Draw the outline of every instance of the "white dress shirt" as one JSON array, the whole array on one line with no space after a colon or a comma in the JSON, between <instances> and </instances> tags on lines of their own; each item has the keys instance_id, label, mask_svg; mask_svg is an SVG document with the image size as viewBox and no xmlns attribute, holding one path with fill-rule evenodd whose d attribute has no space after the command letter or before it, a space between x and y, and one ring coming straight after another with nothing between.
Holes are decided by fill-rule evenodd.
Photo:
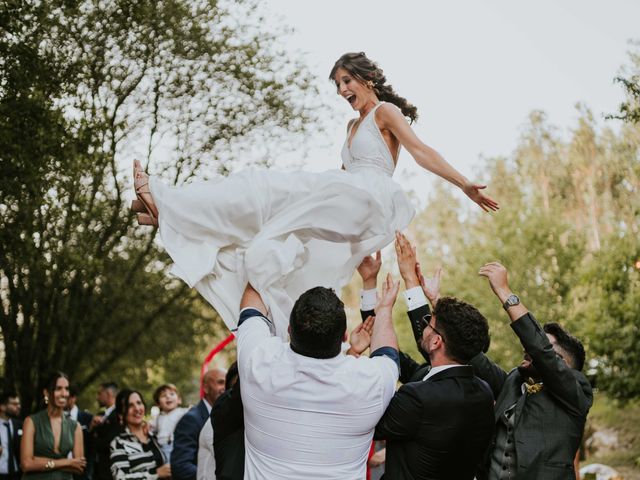
<instances>
[{"instance_id":1,"label":"white dress shirt","mask_svg":"<svg viewBox=\"0 0 640 480\"><path fill-rule=\"evenodd\" d=\"M271 337L269 321L256 315L244 321L238 329L237 340L238 363L244 408L245 432L245 479L298 480L322 477L327 480L361 480L366 475L366 464L374 429L393 396L399 373L397 364L390 358L383 356L354 358L341 353L331 359L316 359L297 354L280 337Z\"/></svg>"},{"instance_id":2,"label":"white dress shirt","mask_svg":"<svg viewBox=\"0 0 640 480\"><path fill-rule=\"evenodd\" d=\"M213 447L214 433L211 419L209 417L200 432L198 444L197 465L197 480L215 480L215 473L216 465Z\"/></svg>"}]
</instances>

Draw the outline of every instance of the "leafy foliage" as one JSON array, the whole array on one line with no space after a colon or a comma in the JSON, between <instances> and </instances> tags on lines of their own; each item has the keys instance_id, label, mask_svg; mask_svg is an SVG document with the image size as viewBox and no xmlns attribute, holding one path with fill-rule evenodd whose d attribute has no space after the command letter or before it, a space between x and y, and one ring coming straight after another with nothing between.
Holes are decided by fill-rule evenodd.
<instances>
[{"instance_id":1,"label":"leafy foliage","mask_svg":"<svg viewBox=\"0 0 640 480\"><path fill-rule=\"evenodd\" d=\"M489 319L492 337L489 354L507 370L519 363L522 348L508 325L508 319L483 278L476 273L484 263L496 260L508 267L511 286L541 322L558 321L584 341L599 385L613 397L630 400L640 394L640 375L637 368L640 340L640 301L638 289L640 274L640 198L640 130L630 124L617 133L596 124L590 111L579 105L580 118L564 140L556 128L550 126L542 112L533 112L525 125L516 151L508 158L489 159L484 174L493 194L503 206L498 213L490 215L464 209L449 189L439 185L434 191L430 202L412 226L424 270L432 269L439 263L444 265L443 295L456 295L478 307ZM401 328L402 347L414 348L409 328Z\"/></svg>"},{"instance_id":2,"label":"leafy foliage","mask_svg":"<svg viewBox=\"0 0 640 480\"><path fill-rule=\"evenodd\" d=\"M154 232L135 229L126 204L131 158L142 158L150 170L174 184L233 170L240 152L257 150L251 159L269 164L270 145L282 148L300 139L317 116L317 89L299 60L288 55L280 40L285 32L263 19L256 2L200 0L73 2L53 1L4 2L0 10L0 163L3 174L0 180L0 327L4 344L4 388L18 388L27 410L35 405L43 375L52 368L64 369L82 388L114 377L142 388L160 371L171 371L168 379L187 389L199 346L192 348L195 335L202 333L203 318L214 330L221 325L186 287L166 274L168 259L154 241ZM123 380L117 372L128 372Z\"/></svg>"}]
</instances>

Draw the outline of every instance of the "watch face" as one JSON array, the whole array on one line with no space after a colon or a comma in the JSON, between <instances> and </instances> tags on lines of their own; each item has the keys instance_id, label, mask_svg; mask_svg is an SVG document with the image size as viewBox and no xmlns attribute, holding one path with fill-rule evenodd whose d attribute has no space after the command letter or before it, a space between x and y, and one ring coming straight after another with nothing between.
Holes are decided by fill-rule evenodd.
<instances>
[{"instance_id":1,"label":"watch face","mask_svg":"<svg viewBox=\"0 0 640 480\"><path fill-rule=\"evenodd\" d=\"M507 300L507 303L511 306L519 304L519 298L514 294L511 294Z\"/></svg>"}]
</instances>

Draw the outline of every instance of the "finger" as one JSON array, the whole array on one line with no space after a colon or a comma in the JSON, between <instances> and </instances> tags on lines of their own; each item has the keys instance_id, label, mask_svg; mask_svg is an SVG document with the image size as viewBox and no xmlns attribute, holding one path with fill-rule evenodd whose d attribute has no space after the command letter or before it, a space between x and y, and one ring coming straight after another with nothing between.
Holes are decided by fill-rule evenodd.
<instances>
[{"instance_id":1,"label":"finger","mask_svg":"<svg viewBox=\"0 0 640 480\"><path fill-rule=\"evenodd\" d=\"M400 280L394 282L393 289L392 291L395 297L397 295L399 290L400 284Z\"/></svg>"},{"instance_id":2,"label":"finger","mask_svg":"<svg viewBox=\"0 0 640 480\"><path fill-rule=\"evenodd\" d=\"M417 264L416 262L415 270L416 274L419 278L423 276L420 265L419 261Z\"/></svg>"},{"instance_id":3,"label":"finger","mask_svg":"<svg viewBox=\"0 0 640 480\"><path fill-rule=\"evenodd\" d=\"M359 333L364 327L364 322L358 325L352 330L352 334Z\"/></svg>"},{"instance_id":4,"label":"finger","mask_svg":"<svg viewBox=\"0 0 640 480\"><path fill-rule=\"evenodd\" d=\"M490 211L481 203L478 203L481 208L486 212Z\"/></svg>"},{"instance_id":5,"label":"finger","mask_svg":"<svg viewBox=\"0 0 640 480\"><path fill-rule=\"evenodd\" d=\"M381 252L379 249L376 253L375 260L378 262L382 261L381 260Z\"/></svg>"},{"instance_id":6,"label":"finger","mask_svg":"<svg viewBox=\"0 0 640 480\"><path fill-rule=\"evenodd\" d=\"M483 189L487 188L487 185L477 184L473 184L473 188L477 189L480 190L478 189Z\"/></svg>"},{"instance_id":7,"label":"finger","mask_svg":"<svg viewBox=\"0 0 640 480\"><path fill-rule=\"evenodd\" d=\"M438 266L436 270L435 277L438 281L439 282L441 278L442 274L443 271L441 266Z\"/></svg>"}]
</instances>

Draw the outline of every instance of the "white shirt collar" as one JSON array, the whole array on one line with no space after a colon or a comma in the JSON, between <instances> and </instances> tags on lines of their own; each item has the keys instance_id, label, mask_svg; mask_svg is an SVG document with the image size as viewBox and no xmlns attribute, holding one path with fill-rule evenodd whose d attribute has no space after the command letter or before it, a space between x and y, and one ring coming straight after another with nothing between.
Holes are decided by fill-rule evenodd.
<instances>
[{"instance_id":1,"label":"white shirt collar","mask_svg":"<svg viewBox=\"0 0 640 480\"><path fill-rule=\"evenodd\" d=\"M206 407L209 414L210 414L212 409L212 405L205 399L207 398L203 398L203 401Z\"/></svg>"},{"instance_id":2,"label":"white shirt collar","mask_svg":"<svg viewBox=\"0 0 640 480\"><path fill-rule=\"evenodd\" d=\"M449 368L461 366L460 364L450 364L446 365L443 365L435 367L432 367L430 370L423 379L423 381L425 381L434 375Z\"/></svg>"},{"instance_id":3,"label":"white shirt collar","mask_svg":"<svg viewBox=\"0 0 640 480\"><path fill-rule=\"evenodd\" d=\"M110 415L115 408L115 404L105 409L104 416L105 419Z\"/></svg>"},{"instance_id":4,"label":"white shirt collar","mask_svg":"<svg viewBox=\"0 0 640 480\"><path fill-rule=\"evenodd\" d=\"M76 420L77 421L79 409L77 405L73 405L75 406L69 411L69 416L72 420Z\"/></svg>"}]
</instances>

